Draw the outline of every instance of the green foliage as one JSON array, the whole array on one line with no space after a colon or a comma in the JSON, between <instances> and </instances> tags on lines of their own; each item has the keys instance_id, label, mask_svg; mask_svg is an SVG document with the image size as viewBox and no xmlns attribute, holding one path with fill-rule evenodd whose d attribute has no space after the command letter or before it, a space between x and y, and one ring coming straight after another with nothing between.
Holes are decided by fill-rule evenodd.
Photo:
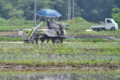
<instances>
[{"instance_id":1,"label":"green foliage","mask_svg":"<svg viewBox=\"0 0 120 80\"><path fill-rule=\"evenodd\" d=\"M113 8L112 11L112 16L114 20L118 23L120 29L120 8Z\"/></svg>"},{"instance_id":2,"label":"green foliage","mask_svg":"<svg viewBox=\"0 0 120 80\"><path fill-rule=\"evenodd\" d=\"M75 13L74 11L74 16L77 17L82 17L86 20L92 22L99 22L104 20L104 18L109 17L111 17L112 8L117 7L119 7L119 5L116 0L95 0L91 1L85 0L76 0L74 3ZM7 19L14 20L12 19L28 20L33 20L34 18L34 0L0 0L0 17L9 20ZM63 20L67 20L68 16L68 12L67 14L68 8L68 1L66 0L38 0L37 3L37 11L42 9L45 8L49 8L54 9L60 12L63 15L58 19ZM37 19L39 19L39 16L37 16Z\"/></svg>"},{"instance_id":3,"label":"green foliage","mask_svg":"<svg viewBox=\"0 0 120 80\"><path fill-rule=\"evenodd\" d=\"M115 6L114 1L115 0L105 0L107 1L101 0L95 0L89 1L91 0L87 1L89 0L78 0L77 3L77 4L80 8L80 11L81 15L85 20L93 22L99 22L104 20L104 18L109 17L110 17L112 11L110 10Z\"/></svg>"}]
</instances>

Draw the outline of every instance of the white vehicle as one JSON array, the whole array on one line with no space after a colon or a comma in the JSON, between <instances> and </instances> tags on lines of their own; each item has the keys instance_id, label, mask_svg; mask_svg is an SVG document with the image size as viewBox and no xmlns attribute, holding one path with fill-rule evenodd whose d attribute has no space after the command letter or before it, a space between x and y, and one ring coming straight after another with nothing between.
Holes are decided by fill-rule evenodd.
<instances>
[{"instance_id":1,"label":"white vehicle","mask_svg":"<svg viewBox=\"0 0 120 80\"><path fill-rule=\"evenodd\" d=\"M115 19L109 18L105 18L105 25L97 25L91 26L92 30L96 31L107 30L113 30L113 31L117 29L118 29L118 24L113 20Z\"/></svg>"}]
</instances>

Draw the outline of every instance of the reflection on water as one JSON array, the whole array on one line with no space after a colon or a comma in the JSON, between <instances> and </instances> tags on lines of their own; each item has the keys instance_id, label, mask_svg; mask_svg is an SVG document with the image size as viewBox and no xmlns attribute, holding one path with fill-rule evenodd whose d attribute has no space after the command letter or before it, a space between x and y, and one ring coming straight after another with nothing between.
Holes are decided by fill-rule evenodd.
<instances>
[{"instance_id":1,"label":"reflection on water","mask_svg":"<svg viewBox=\"0 0 120 80\"><path fill-rule=\"evenodd\" d=\"M18 73L12 74L10 73L0 74L0 80L120 80L120 73L118 72L112 73L114 72L106 73L93 73L87 72L89 73L85 72L86 73L80 72L81 73L76 72L78 73L33 73L23 74L19 73L18 75Z\"/></svg>"}]
</instances>

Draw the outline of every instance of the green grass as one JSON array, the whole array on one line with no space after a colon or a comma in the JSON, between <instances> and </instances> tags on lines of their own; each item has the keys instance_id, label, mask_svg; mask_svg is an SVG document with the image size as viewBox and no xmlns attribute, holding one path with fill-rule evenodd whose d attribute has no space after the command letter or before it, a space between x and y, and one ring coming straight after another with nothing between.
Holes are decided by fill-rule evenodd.
<instances>
[{"instance_id":1,"label":"green grass","mask_svg":"<svg viewBox=\"0 0 120 80\"><path fill-rule=\"evenodd\" d=\"M69 24L69 28L68 33L71 34L75 34L73 35L78 34L84 33L86 29L91 29L91 25L94 25L94 23L92 23L88 22L83 19L79 17L77 18L75 18L69 21L66 22Z\"/></svg>"},{"instance_id":2,"label":"green grass","mask_svg":"<svg viewBox=\"0 0 120 80\"><path fill-rule=\"evenodd\" d=\"M0 41L23 41L23 39L19 38L10 38L4 37L0 37Z\"/></svg>"},{"instance_id":3,"label":"green grass","mask_svg":"<svg viewBox=\"0 0 120 80\"><path fill-rule=\"evenodd\" d=\"M22 20L24 21L20 20L13 20L11 21L3 19L0 19L0 25L1 23L0 27L0 31L8 31L13 30L11 31L16 30L18 30L18 28L29 28L36 27L34 25L34 21L28 21ZM42 28L44 26L45 28L46 24L47 23L43 23ZM36 22L38 24L41 22ZM37 25L36 24L36 26L37 26Z\"/></svg>"},{"instance_id":4,"label":"green grass","mask_svg":"<svg viewBox=\"0 0 120 80\"><path fill-rule=\"evenodd\" d=\"M87 39L65 39L65 41L70 42L120 42L115 40L102 39L95 38L91 39L89 38L85 38Z\"/></svg>"}]
</instances>

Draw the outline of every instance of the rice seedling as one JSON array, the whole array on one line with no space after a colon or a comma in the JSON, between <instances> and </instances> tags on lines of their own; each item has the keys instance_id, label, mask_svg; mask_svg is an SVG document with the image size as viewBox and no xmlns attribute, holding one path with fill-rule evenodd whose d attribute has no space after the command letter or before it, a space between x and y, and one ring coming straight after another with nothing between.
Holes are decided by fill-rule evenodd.
<instances>
[{"instance_id":1,"label":"rice seedling","mask_svg":"<svg viewBox=\"0 0 120 80\"><path fill-rule=\"evenodd\" d=\"M74 42L72 43L54 44L49 44L43 43L41 46L41 42L38 46L32 44L28 44L26 45L22 43L0 43L0 63L5 62L14 62L12 63L21 62L26 63L31 65L32 64L35 62L55 62L72 63L87 63L91 64L102 63L113 63L120 62L120 47L119 42L111 42L113 43L101 42L97 43L91 42Z\"/></svg>"}]
</instances>

